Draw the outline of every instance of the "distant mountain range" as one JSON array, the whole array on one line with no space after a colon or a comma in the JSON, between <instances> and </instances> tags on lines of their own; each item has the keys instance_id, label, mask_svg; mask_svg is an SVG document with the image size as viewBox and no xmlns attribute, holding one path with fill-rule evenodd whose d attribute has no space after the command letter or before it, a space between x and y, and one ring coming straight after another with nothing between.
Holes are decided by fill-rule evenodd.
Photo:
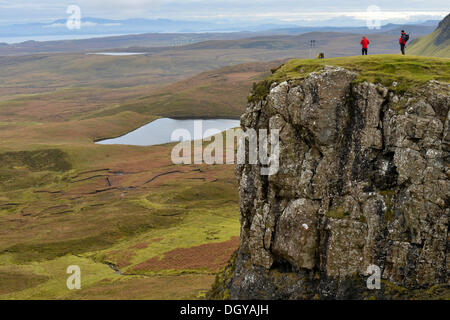
<instances>
[{"instance_id":1,"label":"distant mountain range","mask_svg":"<svg viewBox=\"0 0 450 320\"><path fill-rule=\"evenodd\" d=\"M240 31L257 32L266 32L288 34L299 34L308 32L319 31L323 32L330 31L338 32L369 33L374 33L389 30L397 31L403 25L393 24L384 25L380 30L370 30L366 27L363 27L361 21L349 18L336 18L332 20L321 22L320 26L298 26L293 24L273 23L260 24L240 23L234 23L230 21L209 22L183 21L164 19L138 19L116 20L86 17L81 20L81 29L69 30L66 26L66 19L61 19L48 23L39 23L17 24L4 26L0 26L0 38L17 37L29 37L30 41L34 37L45 36L116 35L150 33L184 33L207 32L236 32ZM439 21L430 20L425 22L408 25L404 27L414 28L414 32L421 35L429 34L437 25ZM334 27L321 27L329 25L334 25Z\"/></svg>"},{"instance_id":2,"label":"distant mountain range","mask_svg":"<svg viewBox=\"0 0 450 320\"><path fill-rule=\"evenodd\" d=\"M273 33L288 34L295 35L310 32L344 32L348 33L369 34L383 33L394 34L399 34L402 29L406 30L410 33L416 36L421 36L426 35L430 33L435 29L439 22L440 21L428 21L423 24L387 24L382 26L378 29L370 29L366 27L303 27L289 28L277 29L266 31L269 33Z\"/></svg>"},{"instance_id":3,"label":"distant mountain range","mask_svg":"<svg viewBox=\"0 0 450 320\"><path fill-rule=\"evenodd\" d=\"M154 33L75 40L66 40L39 42L35 41L28 41L17 44L0 44L0 56L11 56L43 53L82 52L88 53L97 52L126 52L130 53L137 52L153 55L165 52L175 52L199 50L218 50L222 52L226 51L245 50L255 51L262 50L268 52L280 52L272 60L289 53L287 57L302 54L307 56L317 51L326 53L326 56L341 56L359 53L361 34L346 32L319 32L318 31L294 35L270 34L245 32L225 33L180 33L164 34ZM370 53L392 53L398 51L397 36L384 32L380 32L369 36L372 45ZM313 48L311 48L311 40L315 40Z\"/></svg>"}]
</instances>

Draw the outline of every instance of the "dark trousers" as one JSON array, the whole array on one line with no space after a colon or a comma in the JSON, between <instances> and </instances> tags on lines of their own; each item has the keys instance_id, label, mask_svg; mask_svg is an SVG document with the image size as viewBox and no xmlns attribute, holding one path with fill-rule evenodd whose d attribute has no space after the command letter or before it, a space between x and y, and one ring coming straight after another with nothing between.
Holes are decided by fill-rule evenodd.
<instances>
[{"instance_id":1,"label":"dark trousers","mask_svg":"<svg viewBox=\"0 0 450 320\"><path fill-rule=\"evenodd\" d=\"M368 48L362 48L362 55L367 55L368 53Z\"/></svg>"},{"instance_id":2,"label":"dark trousers","mask_svg":"<svg viewBox=\"0 0 450 320\"><path fill-rule=\"evenodd\" d=\"M402 55L405 55L405 44L400 44Z\"/></svg>"}]
</instances>

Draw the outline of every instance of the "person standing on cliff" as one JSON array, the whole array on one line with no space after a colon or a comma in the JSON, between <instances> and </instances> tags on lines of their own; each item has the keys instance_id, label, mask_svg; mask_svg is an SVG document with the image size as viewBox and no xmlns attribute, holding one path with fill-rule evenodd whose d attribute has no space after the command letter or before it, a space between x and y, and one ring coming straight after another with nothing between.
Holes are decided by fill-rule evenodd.
<instances>
[{"instance_id":1,"label":"person standing on cliff","mask_svg":"<svg viewBox=\"0 0 450 320\"><path fill-rule=\"evenodd\" d=\"M368 55L368 46L370 43L368 39L364 36L363 37L361 41L362 49L362 55Z\"/></svg>"},{"instance_id":2,"label":"person standing on cliff","mask_svg":"<svg viewBox=\"0 0 450 320\"><path fill-rule=\"evenodd\" d=\"M401 36L399 40L400 48L403 56L404 54L405 56L405 51L406 43L409 39L409 35L404 32L406 31L402 30L401 31Z\"/></svg>"}]
</instances>

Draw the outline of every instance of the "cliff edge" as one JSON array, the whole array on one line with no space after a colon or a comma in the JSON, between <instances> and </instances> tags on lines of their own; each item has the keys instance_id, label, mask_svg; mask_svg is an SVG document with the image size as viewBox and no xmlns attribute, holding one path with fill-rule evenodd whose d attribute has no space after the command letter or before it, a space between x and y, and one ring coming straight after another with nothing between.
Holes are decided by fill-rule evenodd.
<instances>
[{"instance_id":1,"label":"cliff edge","mask_svg":"<svg viewBox=\"0 0 450 320\"><path fill-rule=\"evenodd\" d=\"M449 232L450 174L449 161L450 139L450 86L448 82L449 64L446 60L423 60L427 68L443 64L435 70L417 69L420 60L393 56L378 56L369 60L341 58L315 62L311 60L293 60L280 68L268 79L256 85L241 121L243 131L254 129L280 130L279 172L270 176L260 175L260 165L238 165L236 171L239 182L241 221L240 247L225 270L218 275L209 297L219 299L374 299L449 298ZM380 289L368 288L367 281L377 267L380 271L381 285Z\"/></svg>"}]
</instances>

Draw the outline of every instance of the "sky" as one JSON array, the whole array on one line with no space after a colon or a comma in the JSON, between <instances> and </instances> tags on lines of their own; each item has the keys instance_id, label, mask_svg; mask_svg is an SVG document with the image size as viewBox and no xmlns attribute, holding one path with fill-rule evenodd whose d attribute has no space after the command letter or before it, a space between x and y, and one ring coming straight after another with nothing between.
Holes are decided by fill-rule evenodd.
<instances>
[{"instance_id":1,"label":"sky","mask_svg":"<svg viewBox=\"0 0 450 320\"><path fill-rule=\"evenodd\" d=\"M387 22L409 22L429 20L439 20L449 13L449 0L383 0L377 1L355 0L341 0L337 1L323 0L191 0L74 0L70 1L60 0L0 0L0 24L8 24L38 22L48 22L68 17L66 10L69 5L79 5L83 17L91 17L113 19L144 18L152 19L163 18L176 20L205 21L230 21L234 20L267 23L307 24L311 22L322 21L339 17L347 17L363 20L369 17L379 18ZM369 6L371 11L367 13Z\"/></svg>"}]
</instances>

